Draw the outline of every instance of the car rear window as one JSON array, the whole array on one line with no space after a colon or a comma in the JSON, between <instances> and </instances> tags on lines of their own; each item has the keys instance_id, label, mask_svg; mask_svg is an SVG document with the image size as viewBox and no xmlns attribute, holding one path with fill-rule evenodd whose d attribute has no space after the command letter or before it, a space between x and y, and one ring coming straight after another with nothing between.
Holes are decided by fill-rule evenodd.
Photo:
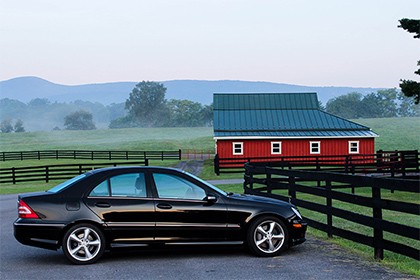
<instances>
[{"instance_id":1,"label":"car rear window","mask_svg":"<svg viewBox=\"0 0 420 280\"><path fill-rule=\"evenodd\" d=\"M84 174L80 174L82 175L79 175L58 185L54 187L47 191L50 192L55 193L59 192L64 189L82 179L87 176Z\"/></svg>"}]
</instances>

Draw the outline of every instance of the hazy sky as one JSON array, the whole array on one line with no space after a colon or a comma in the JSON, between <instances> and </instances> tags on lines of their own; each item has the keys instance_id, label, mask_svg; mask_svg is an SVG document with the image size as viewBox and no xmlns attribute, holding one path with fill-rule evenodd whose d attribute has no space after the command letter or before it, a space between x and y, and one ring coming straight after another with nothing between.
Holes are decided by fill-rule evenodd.
<instances>
[{"instance_id":1,"label":"hazy sky","mask_svg":"<svg viewBox=\"0 0 420 280\"><path fill-rule=\"evenodd\" d=\"M148 80L159 81L181 79L266 81L318 86L397 87L401 78L415 79L416 62L420 59L420 40L397 26L401 17L420 19L420 0L412 0L233 0L121 0L117 1L95 0L0 0L0 81L20 76L37 76L54 82L68 85L120 81L135 81Z\"/></svg>"}]
</instances>

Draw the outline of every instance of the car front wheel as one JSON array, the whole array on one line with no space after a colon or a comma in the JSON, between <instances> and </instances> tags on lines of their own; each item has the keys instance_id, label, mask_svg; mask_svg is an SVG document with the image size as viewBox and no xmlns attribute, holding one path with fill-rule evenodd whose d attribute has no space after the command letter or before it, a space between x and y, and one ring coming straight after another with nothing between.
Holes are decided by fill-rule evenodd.
<instances>
[{"instance_id":1,"label":"car front wheel","mask_svg":"<svg viewBox=\"0 0 420 280\"><path fill-rule=\"evenodd\" d=\"M66 233L63 239L62 243L62 247L64 254L71 263L78 264L90 264L95 262L103 255L105 248L105 239L103 234L100 229L93 225L89 224L79 224L70 228Z\"/></svg>"},{"instance_id":2,"label":"car front wheel","mask_svg":"<svg viewBox=\"0 0 420 280\"><path fill-rule=\"evenodd\" d=\"M255 220L250 226L247 233L247 243L251 252L258 256L265 257L270 257L278 255L288 247L288 232L286 227L282 221L275 217L260 217Z\"/></svg>"}]
</instances>

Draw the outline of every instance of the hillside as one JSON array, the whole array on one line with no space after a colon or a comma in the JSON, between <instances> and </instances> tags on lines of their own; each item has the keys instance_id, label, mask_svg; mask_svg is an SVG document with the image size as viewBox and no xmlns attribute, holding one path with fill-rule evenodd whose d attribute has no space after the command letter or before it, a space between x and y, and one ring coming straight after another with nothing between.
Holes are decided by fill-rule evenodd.
<instances>
[{"instance_id":1,"label":"hillside","mask_svg":"<svg viewBox=\"0 0 420 280\"><path fill-rule=\"evenodd\" d=\"M15 99L23 102L27 102L35 98L47 98L51 101L66 102L80 100L94 102L99 102L106 105L125 102L137 82L115 82L94 84L76 85L71 86L58 84L36 77L20 77L0 82L0 99L5 98ZM190 80L174 80L170 81L161 81L167 88L166 99L186 99L204 104L211 104L214 93L232 92L317 92L319 100L324 104L330 99L337 96L351 92L358 92L364 94L377 91L377 88L327 87L313 87L279 83L263 82L237 81L226 80L218 81Z\"/></svg>"}]
</instances>

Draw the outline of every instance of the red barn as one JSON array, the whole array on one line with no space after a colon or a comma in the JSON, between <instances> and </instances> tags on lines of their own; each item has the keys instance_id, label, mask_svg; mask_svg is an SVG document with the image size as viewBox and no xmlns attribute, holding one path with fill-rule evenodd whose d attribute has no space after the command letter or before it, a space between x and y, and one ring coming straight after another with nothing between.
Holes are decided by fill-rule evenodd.
<instances>
[{"instance_id":1,"label":"red barn","mask_svg":"<svg viewBox=\"0 0 420 280\"><path fill-rule=\"evenodd\" d=\"M216 144L216 154L221 158L244 158L267 157L300 156L332 155L371 154L375 153L374 140L377 135L367 127L320 110L316 93L245 93L243 94L214 94L214 137Z\"/></svg>"}]
</instances>

